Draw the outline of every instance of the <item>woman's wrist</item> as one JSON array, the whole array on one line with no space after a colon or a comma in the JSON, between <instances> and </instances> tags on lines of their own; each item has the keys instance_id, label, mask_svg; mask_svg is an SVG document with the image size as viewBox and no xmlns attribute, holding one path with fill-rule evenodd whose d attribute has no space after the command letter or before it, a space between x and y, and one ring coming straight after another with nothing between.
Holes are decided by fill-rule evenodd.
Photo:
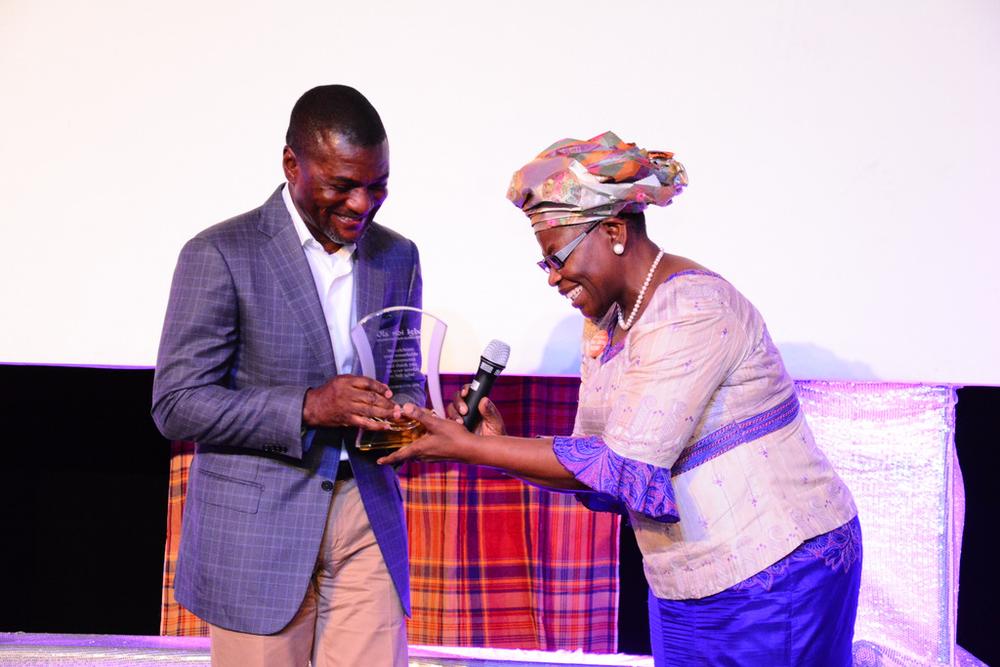
<instances>
[{"instance_id":1,"label":"woman's wrist","mask_svg":"<svg viewBox=\"0 0 1000 667\"><path fill-rule=\"evenodd\" d=\"M493 464L491 454L495 451L490 442L498 436L478 436L470 432L466 432L462 439L461 446L463 451L467 455L462 458L467 464L475 465L492 466Z\"/></svg>"}]
</instances>

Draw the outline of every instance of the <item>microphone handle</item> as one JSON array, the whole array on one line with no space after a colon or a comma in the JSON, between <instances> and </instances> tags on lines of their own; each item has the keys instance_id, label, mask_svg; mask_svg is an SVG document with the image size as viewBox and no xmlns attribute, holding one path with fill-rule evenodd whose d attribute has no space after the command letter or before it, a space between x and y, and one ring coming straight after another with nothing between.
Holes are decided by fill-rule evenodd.
<instances>
[{"instance_id":1,"label":"microphone handle","mask_svg":"<svg viewBox=\"0 0 1000 667\"><path fill-rule=\"evenodd\" d=\"M505 367L496 365L481 357L480 367L464 400L469 410L463 419L463 423L469 432L474 432L482 417L478 407L481 399L489 394L495 379Z\"/></svg>"}]
</instances>

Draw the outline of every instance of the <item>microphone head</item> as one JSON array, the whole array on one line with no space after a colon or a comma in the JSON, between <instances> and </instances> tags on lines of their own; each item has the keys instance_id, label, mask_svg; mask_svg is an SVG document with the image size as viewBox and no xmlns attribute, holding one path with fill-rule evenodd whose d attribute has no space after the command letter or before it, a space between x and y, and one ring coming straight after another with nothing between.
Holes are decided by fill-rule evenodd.
<instances>
[{"instance_id":1,"label":"microphone head","mask_svg":"<svg viewBox=\"0 0 1000 667\"><path fill-rule=\"evenodd\" d=\"M499 367L504 368L509 360L510 346L504 342L494 339L487 346L482 355L483 359Z\"/></svg>"}]
</instances>

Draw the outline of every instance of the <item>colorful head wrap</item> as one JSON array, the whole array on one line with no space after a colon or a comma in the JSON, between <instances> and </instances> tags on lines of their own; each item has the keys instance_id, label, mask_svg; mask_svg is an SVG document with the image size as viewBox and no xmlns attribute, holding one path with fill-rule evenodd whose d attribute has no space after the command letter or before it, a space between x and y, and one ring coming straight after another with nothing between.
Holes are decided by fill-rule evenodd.
<instances>
[{"instance_id":1,"label":"colorful head wrap","mask_svg":"<svg viewBox=\"0 0 1000 667\"><path fill-rule=\"evenodd\" d=\"M513 175L507 197L528 215L536 232L549 227L584 223L611 217L623 212L640 212L650 204L664 206L688 184L687 175L682 164L673 159L673 153L638 149L634 143L625 143L612 132L606 132L586 141L563 139L550 146Z\"/></svg>"}]
</instances>

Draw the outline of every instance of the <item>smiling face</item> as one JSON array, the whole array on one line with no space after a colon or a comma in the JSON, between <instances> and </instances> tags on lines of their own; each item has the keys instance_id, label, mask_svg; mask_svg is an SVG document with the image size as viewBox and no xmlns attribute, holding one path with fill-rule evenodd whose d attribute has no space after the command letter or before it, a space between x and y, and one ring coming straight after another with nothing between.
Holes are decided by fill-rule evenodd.
<instances>
[{"instance_id":1,"label":"smiling face","mask_svg":"<svg viewBox=\"0 0 1000 667\"><path fill-rule=\"evenodd\" d=\"M615 302L620 291L621 277L620 264L614 262L615 257L611 250L612 241L606 228L608 221L586 236L566 260L562 268L558 270L550 268L548 275L548 284L554 287L588 318L597 319L604 315ZM586 227L579 225L548 228L537 233L536 238L544 256L554 254L579 235Z\"/></svg>"},{"instance_id":2,"label":"smiling face","mask_svg":"<svg viewBox=\"0 0 1000 667\"><path fill-rule=\"evenodd\" d=\"M389 172L389 153L387 140L372 146L360 146L352 143L338 132L321 132L307 150L296 153L286 145L283 155L283 168L289 184L291 197L300 215L312 234L329 251L334 251L342 245L357 242L386 198Z\"/></svg>"}]
</instances>

